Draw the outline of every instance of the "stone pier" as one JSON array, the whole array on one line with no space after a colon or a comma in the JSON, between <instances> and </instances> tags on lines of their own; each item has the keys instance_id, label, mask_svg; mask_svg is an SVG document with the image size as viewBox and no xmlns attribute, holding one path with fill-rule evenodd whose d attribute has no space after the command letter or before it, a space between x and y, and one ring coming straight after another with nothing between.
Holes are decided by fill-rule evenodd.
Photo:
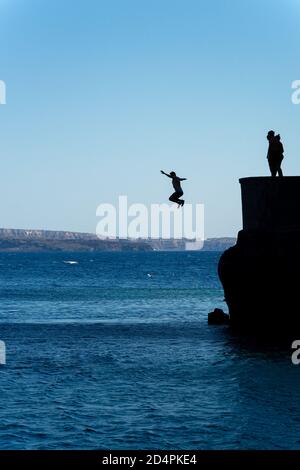
<instances>
[{"instance_id":1,"label":"stone pier","mask_svg":"<svg viewBox=\"0 0 300 470\"><path fill-rule=\"evenodd\" d=\"M300 335L300 177L252 177L241 179L243 224L243 229L239 232L236 245L225 251L220 259L218 269L220 279L224 288L225 298L229 309L230 323L237 326L258 331L265 330L289 331Z\"/></svg>"}]
</instances>

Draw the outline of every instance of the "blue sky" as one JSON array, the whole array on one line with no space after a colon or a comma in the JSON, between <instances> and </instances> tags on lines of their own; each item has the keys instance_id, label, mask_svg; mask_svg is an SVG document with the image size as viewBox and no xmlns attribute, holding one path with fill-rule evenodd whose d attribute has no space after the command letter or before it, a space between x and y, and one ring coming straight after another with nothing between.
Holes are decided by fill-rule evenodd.
<instances>
[{"instance_id":1,"label":"blue sky","mask_svg":"<svg viewBox=\"0 0 300 470\"><path fill-rule=\"evenodd\" d=\"M171 191L170 181L159 174L160 169L174 170L181 176L188 178L184 185L186 202L205 203L205 236L234 236L241 227L240 191L238 179L243 176L268 175L266 131L272 128L281 133L286 150L284 174L300 174L299 141L300 107L291 103L291 82L300 78L299 56L300 32L300 0L294 0L75 0L0 0L0 78L7 84L7 104L0 107L1 138L0 209L2 227L87 231L94 232L97 222L95 208L102 202L116 203L119 194L128 194L129 203L139 202L147 204L166 202Z\"/></svg>"}]
</instances>

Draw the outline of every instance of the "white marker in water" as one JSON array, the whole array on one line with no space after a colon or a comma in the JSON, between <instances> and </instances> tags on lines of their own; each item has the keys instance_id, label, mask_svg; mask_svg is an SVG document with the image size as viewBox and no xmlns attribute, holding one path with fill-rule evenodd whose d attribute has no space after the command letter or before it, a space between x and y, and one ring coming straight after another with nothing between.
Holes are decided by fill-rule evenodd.
<instances>
[{"instance_id":1,"label":"white marker in water","mask_svg":"<svg viewBox=\"0 0 300 470\"><path fill-rule=\"evenodd\" d=\"M0 340L0 365L5 365L6 363L6 347L5 342Z\"/></svg>"}]
</instances>

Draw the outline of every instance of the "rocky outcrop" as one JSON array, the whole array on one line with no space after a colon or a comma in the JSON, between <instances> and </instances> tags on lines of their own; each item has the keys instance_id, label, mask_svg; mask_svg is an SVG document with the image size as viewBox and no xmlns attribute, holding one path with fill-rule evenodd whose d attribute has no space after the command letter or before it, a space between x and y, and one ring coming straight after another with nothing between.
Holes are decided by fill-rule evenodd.
<instances>
[{"instance_id":1,"label":"rocky outcrop","mask_svg":"<svg viewBox=\"0 0 300 470\"><path fill-rule=\"evenodd\" d=\"M215 325L219 325L228 324L229 322L229 315L224 313L223 309L215 308L214 311L213 311L208 314L208 324Z\"/></svg>"},{"instance_id":2,"label":"rocky outcrop","mask_svg":"<svg viewBox=\"0 0 300 470\"><path fill-rule=\"evenodd\" d=\"M262 178L245 178L240 181L242 189L243 230L239 232L236 245L225 251L220 259L218 268L219 276L224 288L225 298L229 309L230 323L239 327L259 331L287 331L300 334L300 299L299 295L300 267L300 177Z\"/></svg>"}]
</instances>

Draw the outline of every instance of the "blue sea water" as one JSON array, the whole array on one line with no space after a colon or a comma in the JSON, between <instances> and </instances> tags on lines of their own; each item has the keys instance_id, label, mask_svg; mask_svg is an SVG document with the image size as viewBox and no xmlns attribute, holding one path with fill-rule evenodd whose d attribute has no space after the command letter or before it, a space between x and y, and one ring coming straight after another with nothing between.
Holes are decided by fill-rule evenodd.
<instances>
[{"instance_id":1,"label":"blue sea water","mask_svg":"<svg viewBox=\"0 0 300 470\"><path fill-rule=\"evenodd\" d=\"M154 253L96 253L0 254L0 339L5 341L7 350L7 364L0 367L0 449L273 449L300 449L300 368L291 364L291 350L257 345L253 340L239 337L224 326L208 326L207 313L215 307L226 308L217 274L218 253L186 252Z\"/></svg>"}]
</instances>

